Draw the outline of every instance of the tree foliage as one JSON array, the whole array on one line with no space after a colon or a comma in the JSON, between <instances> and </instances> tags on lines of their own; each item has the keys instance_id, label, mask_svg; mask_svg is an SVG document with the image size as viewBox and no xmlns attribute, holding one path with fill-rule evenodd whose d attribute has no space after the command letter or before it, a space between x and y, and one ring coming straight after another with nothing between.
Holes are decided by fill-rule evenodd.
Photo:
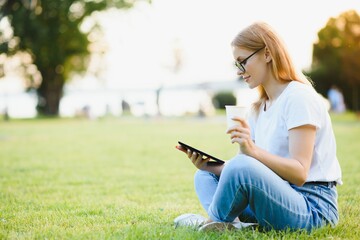
<instances>
[{"instance_id":1,"label":"tree foliage","mask_svg":"<svg viewBox=\"0 0 360 240\"><path fill-rule=\"evenodd\" d=\"M343 91L346 104L350 109L359 110L359 99L358 94L360 86L360 17L356 11L352 10L343 13L339 17L330 19L327 23L325 27L318 32L318 42L313 45L313 58L311 70L309 74L315 83L317 90L326 96L328 90L332 85L336 85Z\"/></svg>"},{"instance_id":2,"label":"tree foliage","mask_svg":"<svg viewBox=\"0 0 360 240\"><path fill-rule=\"evenodd\" d=\"M111 8L128 8L132 6L134 1L120 0L37 0L5 0L0 2L0 19L8 21L12 29L12 35L6 38L4 33L0 33L0 52L9 55L13 55L21 53L30 55L33 63L41 74L42 79L40 85L36 86L40 102L39 111L48 115L57 115L59 104L62 94L63 87L66 81L72 73L84 71L88 63L88 58L90 54L89 46L92 42L91 34L97 26L96 25L88 32L82 32L80 28L86 17L91 16L94 12L101 11Z\"/></svg>"},{"instance_id":3,"label":"tree foliage","mask_svg":"<svg viewBox=\"0 0 360 240\"><path fill-rule=\"evenodd\" d=\"M225 109L225 106L228 105L236 105L236 98L232 92L228 92L224 91L226 92L220 92L216 94L215 95L212 100L213 102L213 103L217 109Z\"/></svg>"}]
</instances>

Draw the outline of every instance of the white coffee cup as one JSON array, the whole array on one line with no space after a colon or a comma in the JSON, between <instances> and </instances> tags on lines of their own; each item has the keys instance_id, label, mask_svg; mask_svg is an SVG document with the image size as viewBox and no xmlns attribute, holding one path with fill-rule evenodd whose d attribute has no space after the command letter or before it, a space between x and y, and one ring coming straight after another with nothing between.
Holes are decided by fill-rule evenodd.
<instances>
[{"instance_id":1,"label":"white coffee cup","mask_svg":"<svg viewBox=\"0 0 360 240\"><path fill-rule=\"evenodd\" d=\"M247 116L247 114L248 108L245 106L227 105L225 105L226 111L227 127L229 128L235 125L239 125L239 122L237 121L232 120L232 118L237 117L244 118L244 120Z\"/></svg>"}]
</instances>

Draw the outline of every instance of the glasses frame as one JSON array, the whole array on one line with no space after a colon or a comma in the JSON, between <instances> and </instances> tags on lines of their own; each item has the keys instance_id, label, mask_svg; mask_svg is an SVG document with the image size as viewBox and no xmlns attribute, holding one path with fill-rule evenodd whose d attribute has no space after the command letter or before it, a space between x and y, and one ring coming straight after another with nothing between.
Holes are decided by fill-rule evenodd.
<instances>
[{"instance_id":1,"label":"glasses frame","mask_svg":"<svg viewBox=\"0 0 360 240\"><path fill-rule=\"evenodd\" d=\"M240 71L244 73L245 71L246 73L245 65L248 59L249 59L254 55L261 50L265 48L266 47L262 47L251 54L243 60L239 62L240 61L235 61L235 65Z\"/></svg>"}]
</instances>

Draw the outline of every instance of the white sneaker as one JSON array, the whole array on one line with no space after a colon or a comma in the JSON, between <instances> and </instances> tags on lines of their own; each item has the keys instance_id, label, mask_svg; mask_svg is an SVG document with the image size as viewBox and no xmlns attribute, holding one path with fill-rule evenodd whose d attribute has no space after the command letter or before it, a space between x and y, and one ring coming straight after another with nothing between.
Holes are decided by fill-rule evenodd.
<instances>
[{"instance_id":1,"label":"white sneaker","mask_svg":"<svg viewBox=\"0 0 360 240\"><path fill-rule=\"evenodd\" d=\"M234 222L212 222L202 225L199 229L199 231L216 231L235 230L241 230L239 229L254 227L258 225L257 223L246 223L238 221Z\"/></svg>"},{"instance_id":2,"label":"white sneaker","mask_svg":"<svg viewBox=\"0 0 360 240\"><path fill-rule=\"evenodd\" d=\"M235 227L232 223L224 222L212 222L205 224L198 229L200 231L220 231L231 230L235 229Z\"/></svg>"},{"instance_id":3,"label":"white sneaker","mask_svg":"<svg viewBox=\"0 0 360 240\"><path fill-rule=\"evenodd\" d=\"M239 221L237 222L233 222L232 225L237 229L249 228L253 228L259 225L257 224L259 223L248 223Z\"/></svg>"},{"instance_id":4,"label":"white sneaker","mask_svg":"<svg viewBox=\"0 0 360 240\"><path fill-rule=\"evenodd\" d=\"M183 226L188 227L198 228L206 222L207 218L204 217L198 214L186 213L187 214L183 214L174 219L175 227L175 228Z\"/></svg>"}]
</instances>

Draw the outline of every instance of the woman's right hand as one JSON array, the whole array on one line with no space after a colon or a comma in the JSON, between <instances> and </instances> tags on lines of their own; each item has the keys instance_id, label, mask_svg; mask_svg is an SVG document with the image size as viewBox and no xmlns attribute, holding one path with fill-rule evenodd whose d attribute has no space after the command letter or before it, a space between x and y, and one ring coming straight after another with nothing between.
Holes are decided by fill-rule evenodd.
<instances>
[{"instance_id":1,"label":"woman's right hand","mask_svg":"<svg viewBox=\"0 0 360 240\"><path fill-rule=\"evenodd\" d=\"M211 159L209 158L203 158L203 155L200 154L194 151L191 151L189 148L187 151L187 155L190 160L191 160L195 167L201 170L205 170L207 166L207 162Z\"/></svg>"},{"instance_id":2,"label":"woman's right hand","mask_svg":"<svg viewBox=\"0 0 360 240\"><path fill-rule=\"evenodd\" d=\"M194 166L200 170L203 170L211 172L219 176L220 176L222 169L223 168L225 164L213 165L208 165L207 163L209 162L210 158L202 158L204 157L200 154L194 151L192 151L183 147L180 145L175 147L177 148L177 149L187 154L187 156L191 161L194 165Z\"/></svg>"},{"instance_id":3,"label":"woman's right hand","mask_svg":"<svg viewBox=\"0 0 360 240\"><path fill-rule=\"evenodd\" d=\"M187 156L191 161L194 165L195 167L201 170L205 170L207 163L210 159L211 158L203 158L203 156L194 151L192 151L189 149L184 148L184 147L180 145L175 147L177 148L177 149L187 154Z\"/></svg>"}]
</instances>

